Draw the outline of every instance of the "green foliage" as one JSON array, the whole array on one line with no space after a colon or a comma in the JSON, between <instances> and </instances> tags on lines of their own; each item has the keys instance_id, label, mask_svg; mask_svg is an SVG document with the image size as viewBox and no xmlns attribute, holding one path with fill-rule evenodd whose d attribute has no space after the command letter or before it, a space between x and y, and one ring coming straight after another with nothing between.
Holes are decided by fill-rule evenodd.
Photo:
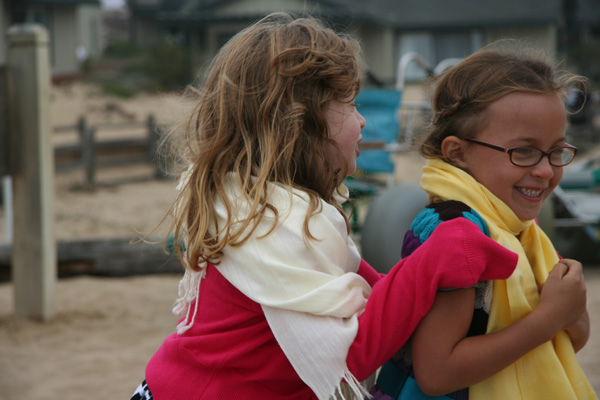
<instances>
[{"instance_id":1,"label":"green foliage","mask_svg":"<svg viewBox=\"0 0 600 400\"><path fill-rule=\"evenodd\" d=\"M190 58L188 49L184 46L180 44L169 42L162 42L150 49L147 57L146 68L146 72L154 83L155 87L165 90L179 89L186 86L190 80Z\"/></svg>"},{"instance_id":2,"label":"green foliage","mask_svg":"<svg viewBox=\"0 0 600 400\"><path fill-rule=\"evenodd\" d=\"M104 56L106 57L123 58L132 57L140 54L140 51L128 41L116 41L107 45L104 51Z\"/></svg>"},{"instance_id":3,"label":"green foliage","mask_svg":"<svg viewBox=\"0 0 600 400\"><path fill-rule=\"evenodd\" d=\"M191 69L192 59L189 48L176 42L165 40L147 50L141 50L127 42L113 42L106 47L102 58L95 60L86 78L100 85L104 93L125 98L134 96L137 92L149 90L154 92L159 91L180 90L190 83L192 74Z\"/></svg>"},{"instance_id":4,"label":"green foliage","mask_svg":"<svg viewBox=\"0 0 600 400\"><path fill-rule=\"evenodd\" d=\"M125 98L130 98L135 95L135 91L126 85L116 80L113 80L102 83L102 89L104 93L118 97Z\"/></svg>"}]
</instances>

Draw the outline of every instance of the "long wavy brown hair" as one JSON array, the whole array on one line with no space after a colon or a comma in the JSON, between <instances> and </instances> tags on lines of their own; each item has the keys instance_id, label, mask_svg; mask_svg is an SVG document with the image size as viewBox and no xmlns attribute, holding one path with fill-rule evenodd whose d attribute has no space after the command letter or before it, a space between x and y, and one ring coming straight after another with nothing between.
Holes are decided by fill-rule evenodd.
<instances>
[{"instance_id":1,"label":"long wavy brown hair","mask_svg":"<svg viewBox=\"0 0 600 400\"><path fill-rule=\"evenodd\" d=\"M304 223L305 240L313 238L308 229L309 218L319 211L322 200L335 206L348 222L346 215L333 196L347 173L333 166L331 152L337 145L330 139L324 112L330 101L354 98L360 89L359 46L357 41L326 26L311 17L293 17L288 14L278 13L266 17L237 34L222 48L212 62L204 84L199 91L199 99L192 113L172 134L183 134L185 146L182 156L186 164L190 165L189 174L170 212L173 217L170 233L176 243L184 243L186 250L184 255L181 246L174 246L189 268L196 269L199 261L218 264L225 246L240 246L251 236L268 209L276 215L273 228L277 225L277 210L267 201L267 184L275 183L307 192L310 198L309 212ZM231 172L236 178L250 212L247 218L234 224L232 220L235 205L225 193L225 176ZM223 203L229 216L223 226L217 226L215 204L217 197Z\"/></svg>"}]
</instances>

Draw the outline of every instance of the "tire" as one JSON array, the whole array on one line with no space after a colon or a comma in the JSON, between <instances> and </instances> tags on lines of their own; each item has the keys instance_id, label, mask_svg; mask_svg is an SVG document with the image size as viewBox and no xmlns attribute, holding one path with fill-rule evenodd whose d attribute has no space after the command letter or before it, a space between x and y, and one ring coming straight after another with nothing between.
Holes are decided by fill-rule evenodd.
<instances>
[{"instance_id":1,"label":"tire","mask_svg":"<svg viewBox=\"0 0 600 400\"><path fill-rule=\"evenodd\" d=\"M551 241L554 241L556 235L555 230L556 230L554 222L555 216L555 209L553 199L552 197L548 197L544 202L540 212L537 218L539 227L544 231Z\"/></svg>"},{"instance_id":2,"label":"tire","mask_svg":"<svg viewBox=\"0 0 600 400\"><path fill-rule=\"evenodd\" d=\"M582 263L592 265L600 265L600 243L593 240L586 232L584 227L564 227L562 228L557 228L553 242L555 248L561 257L574 259Z\"/></svg>"},{"instance_id":3,"label":"tire","mask_svg":"<svg viewBox=\"0 0 600 400\"><path fill-rule=\"evenodd\" d=\"M401 260L401 250L405 233L416 216L427 204L427 194L415 183L405 183L383 189L371 202L363 224L361 236L361 248L363 258L380 273L386 273Z\"/></svg>"}]
</instances>

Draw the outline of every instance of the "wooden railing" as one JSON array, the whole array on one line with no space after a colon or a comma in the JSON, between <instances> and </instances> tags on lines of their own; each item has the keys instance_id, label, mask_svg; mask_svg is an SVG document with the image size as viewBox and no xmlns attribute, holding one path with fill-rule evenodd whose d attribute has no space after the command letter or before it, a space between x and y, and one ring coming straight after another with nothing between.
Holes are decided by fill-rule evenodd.
<instances>
[{"instance_id":1,"label":"wooden railing","mask_svg":"<svg viewBox=\"0 0 600 400\"><path fill-rule=\"evenodd\" d=\"M57 171L63 171L75 169L83 169L85 177L85 185L90 188L94 188L96 184L97 169L102 167L128 165L143 163L154 165L154 178L161 178L166 177L158 156L158 148L161 132L160 128L157 124L154 117L151 113L145 121L115 123L89 124L83 116L74 125L58 126L53 128L53 134L71 133L76 132L78 140L64 144L59 144L54 147L55 161L55 167ZM109 130L115 132L124 132L122 137L107 139L101 139L97 132L102 130ZM136 136L131 134L137 132ZM144 131L140 136L140 131Z\"/></svg>"}]
</instances>

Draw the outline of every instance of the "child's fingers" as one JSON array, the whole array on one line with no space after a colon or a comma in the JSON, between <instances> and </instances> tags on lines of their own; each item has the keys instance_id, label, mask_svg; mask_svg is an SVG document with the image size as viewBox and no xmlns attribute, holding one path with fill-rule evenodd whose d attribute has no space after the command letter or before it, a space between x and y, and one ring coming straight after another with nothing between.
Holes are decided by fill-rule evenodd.
<instances>
[{"instance_id":1,"label":"child's fingers","mask_svg":"<svg viewBox=\"0 0 600 400\"><path fill-rule=\"evenodd\" d=\"M552 269L549 274L549 275L548 279L553 278L555 278L562 279L569 270L570 268L569 264L565 263L567 262L562 262L565 260L560 260Z\"/></svg>"},{"instance_id":2,"label":"child's fingers","mask_svg":"<svg viewBox=\"0 0 600 400\"><path fill-rule=\"evenodd\" d=\"M582 264L576 260L568 259L561 259L554 267L551 273L557 274L562 280L566 276L573 277L577 277L582 275Z\"/></svg>"},{"instance_id":3,"label":"child's fingers","mask_svg":"<svg viewBox=\"0 0 600 400\"><path fill-rule=\"evenodd\" d=\"M569 259L561 259L553 268L543 286L541 293L541 305L550 307L557 321L562 322L562 327L567 326L575 321L586 309L586 290L582 272L582 266L579 262Z\"/></svg>"},{"instance_id":4,"label":"child's fingers","mask_svg":"<svg viewBox=\"0 0 600 400\"><path fill-rule=\"evenodd\" d=\"M562 259L558 262L567 266L567 272L565 273L569 273L578 274L576 275L582 274L582 264L579 262L575 260L569 259Z\"/></svg>"}]
</instances>

